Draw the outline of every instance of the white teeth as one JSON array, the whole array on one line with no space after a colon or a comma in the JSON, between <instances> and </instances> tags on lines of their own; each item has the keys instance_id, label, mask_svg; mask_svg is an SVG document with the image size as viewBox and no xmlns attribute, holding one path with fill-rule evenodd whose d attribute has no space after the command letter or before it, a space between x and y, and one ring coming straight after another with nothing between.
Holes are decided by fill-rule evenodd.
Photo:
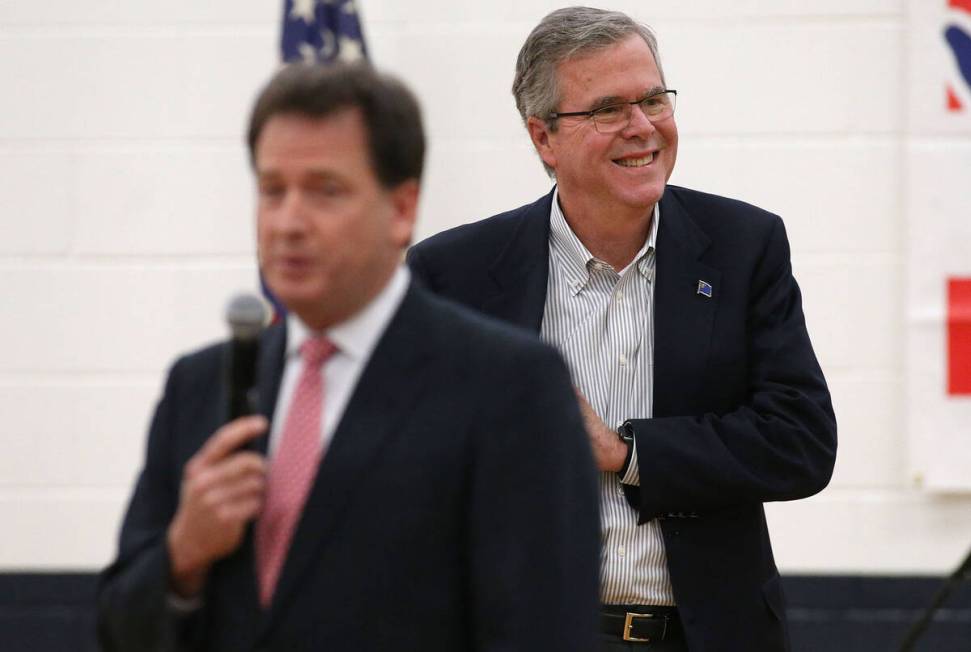
<instances>
[{"instance_id":1,"label":"white teeth","mask_svg":"<svg viewBox=\"0 0 971 652\"><path fill-rule=\"evenodd\" d=\"M641 167L649 164L653 161L654 155L653 153L646 157L634 159L621 159L617 161L618 164L625 167Z\"/></svg>"}]
</instances>

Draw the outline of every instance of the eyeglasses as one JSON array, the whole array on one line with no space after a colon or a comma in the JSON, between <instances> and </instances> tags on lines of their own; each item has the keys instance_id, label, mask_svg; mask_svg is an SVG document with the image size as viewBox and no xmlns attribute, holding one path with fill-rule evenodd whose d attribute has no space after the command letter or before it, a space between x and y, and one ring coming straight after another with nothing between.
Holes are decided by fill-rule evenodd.
<instances>
[{"instance_id":1,"label":"eyeglasses","mask_svg":"<svg viewBox=\"0 0 971 652\"><path fill-rule=\"evenodd\" d=\"M653 94L638 100L607 105L591 111L550 113L549 119L553 120L565 117L585 117L592 118L596 129L600 133L605 134L614 133L623 129L629 124L633 105L639 106L650 122L655 123L668 119L673 116L675 109L677 90L667 90L662 92Z\"/></svg>"}]
</instances>

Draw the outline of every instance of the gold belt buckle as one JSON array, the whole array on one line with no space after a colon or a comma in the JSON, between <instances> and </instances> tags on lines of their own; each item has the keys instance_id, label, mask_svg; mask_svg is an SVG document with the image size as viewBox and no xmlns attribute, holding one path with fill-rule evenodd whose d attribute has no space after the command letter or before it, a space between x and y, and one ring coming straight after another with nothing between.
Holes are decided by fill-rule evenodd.
<instances>
[{"instance_id":1,"label":"gold belt buckle","mask_svg":"<svg viewBox=\"0 0 971 652\"><path fill-rule=\"evenodd\" d=\"M654 618L653 614L643 614L628 612L626 614L623 635L623 641L640 642L650 642L651 638L641 638L630 636L634 618Z\"/></svg>"}]
</instances>

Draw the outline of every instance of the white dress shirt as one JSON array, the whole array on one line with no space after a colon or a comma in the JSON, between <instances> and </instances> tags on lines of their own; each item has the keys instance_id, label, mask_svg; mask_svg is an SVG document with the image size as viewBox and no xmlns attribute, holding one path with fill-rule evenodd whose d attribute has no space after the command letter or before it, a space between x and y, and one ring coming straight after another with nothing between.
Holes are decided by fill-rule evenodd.
<instances>
[{"instance_id":1,"label":"white dress shirt","mask_svg":"<svg viewBox=\"0 0 971 652\"><path fill-rule=\"evenodd\" d=\"M599 417L612 429L630 418L651 418L653 406L654 325L653 308L656 240L660 212L656 205L648 236L631 263L619 272L590 253L566 222L555 191L550 215L549 276L541 336L557 348L567 362L573 380ZM629 465L622 478L615 472L600 473L602 534L601 599L605 604L674 605L674 600L661 530L656 519L638 526L638 514L628 504L620 483L639 485L636 445Z\"/></svg>"},{"instance_id":2,"label":"white dress shirt","mask_svg":"<svg viewBox=\"0 0 971 652\"><path fill-rule=\"evenodd\" d=\"M347 320L326 330L323 334L335 345L336 351L321 367L324 396L321 427L321 450L325 451L334 434L361 374L377 344L400 305L408 288L410 273L404 266L399 266L390 280L375 298L360 311ZM289 314L286 321L287 337L285 364L269 439L268 454L271 459L277 448L290 404L303 368L303 361L299 352L301 344L313 333L295 314Z\"/></svg>"}]
</instances>

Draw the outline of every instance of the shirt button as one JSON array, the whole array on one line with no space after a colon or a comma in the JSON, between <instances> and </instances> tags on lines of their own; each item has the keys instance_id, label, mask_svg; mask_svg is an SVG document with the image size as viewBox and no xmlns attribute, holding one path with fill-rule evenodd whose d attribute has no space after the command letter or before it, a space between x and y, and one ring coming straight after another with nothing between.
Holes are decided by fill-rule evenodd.
<instances>
[{"instance_id":1,"label":"shirt button","mask_svg":"<svg viewBox=\"0 0 971 652\"><path fill-rule=\"evenodd\" d=\"M619 557L624 557L626 554L626 547L622 545L618 547L617 552L617 553Z\"/></svg>"},{"instance_id":2,"label":"shirt button","mask_svg":"<svg viewBox=\"0 0 971 652\"><path fill-rule=\"evenodd\" d=\"M620 366L625 367L627 366L628 360L626 356L624 355L620 355L618 359Z\"/></svg>"},{"instance_id":3,"label":"shirt button","mask_svg":"<svg viewBox=\"0 0 971 652\"><path fill-rule=\"evenodd\" d=\"M624 292L619 290L615 293L615 297L618 302L622 301L624 297Z\"/></svg>"}]
</instances>

